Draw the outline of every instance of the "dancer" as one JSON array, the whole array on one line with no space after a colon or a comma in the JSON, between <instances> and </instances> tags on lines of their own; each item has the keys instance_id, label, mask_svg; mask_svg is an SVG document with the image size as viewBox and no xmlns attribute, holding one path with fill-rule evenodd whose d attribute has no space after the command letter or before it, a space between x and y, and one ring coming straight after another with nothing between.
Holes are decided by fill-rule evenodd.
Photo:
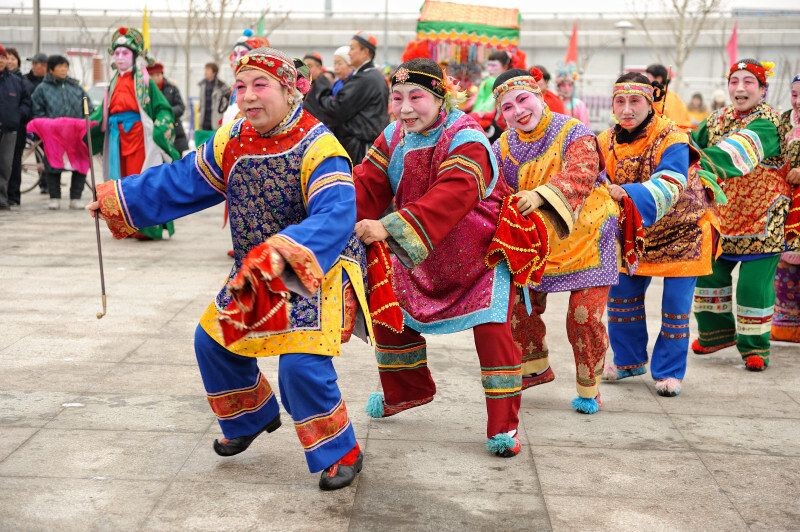
<instances>
[{"instance_id":1,"label":"dancer","mask_svg":"<svg viewBox=\"0 0 800 532\"><path fill-rule=\"evenodd\" d=\"M195 349L208 400L225 436L213 443L215 453L227 457L244 451L263 432L272 432L281 425L278 402L270 384L258 369L257 357L280 355L278 374L281 401L293 420L310 472L323 471L318 485L325 491L348 486L361 469L363 458L337 384L332 358L356 326L369 332L371 322L358 319L358 308L366 308L362 273L365 267L364 249L353 232L355 221L355 193L346 152L327 129L301 107L302 96L296 89L297 74L292 60L276 49L261 48L250 51L238 61L236 72L237 104L246 117L220 127L212 139L178 162L150 169L140 175L98 186L98 201L89 205L90 212L100 210L115 237L125 237L138 227L189 214L227 200L235 257L229 280L203 314L195 335ZM247 305L247 294L239 291L244 281L251 281L258 295ZM250 316L248 309L263 310Z\"/></svg>"},{"instance_id":2,"label":"dancer","mask_svg":"<svg viewBox=\"0 0 800 532\"><path fill-rule=\"evenodd\" d=\"M370 417L386 417L433 401L436 388L427 364L426 340L421 334L443 334L472 329L480 365L487 410L487 449L497 456L510 457L519 454L521 447L517 433L521 386L521 352L512 339L508 318L510 307L510 272L504 265L488 270L483 259L495 230L503 197L510 192L504 182L498 180L496 163L485 135L474 120L457 109L459 94L436 62L428 59L413 59L402 64L391 78L391 108L398 120L386 127L354 171L358 210L357 233L365 244L385 240L394 252L394 288L404 314L405 329L398 331L376 325L376 355L383 392L372 394L366 408Z\"/></svg>"},{"instance_id":3,"label":"dancer","mask_svg":"<svg viewBox=\"0 0 800 532\"><path fill-rule=\"evenodd\" d=\"M602 319L610 285L616 283L617 261L615 242L619 210L609 195L601 169L602 164L595 135L578 120L562 114L553 113L544 102L536 76L526 70L514 69L501 74L494 83L494 95L497 106L509 127L492 147L500 165L500 174L517 194L521 213L528 214L537 209L547 220L550 250L541 284L536 286L530 310L518 294L511 328L515 341L523 350L523 389L554 380L555 376L549 364L545 325L541 316L545 310L548 293L570 291L569 307L566 318L567 334L575 359L577 396L571 404L577 411L589 414L597 412L602 403L598 387L609 340Z\"/></svg>"},{"instance_id":4,"label":"dancer","mask_svg":"<svg viewBox=\"0 0 800 532\"><path fill-rule=\"evenodd\" d=\"M611 288L608 304L608 327L613 356L605 368L604 377L612 381L646 373L648 337L645 310L645 295L653 277L662 277L661 330L652 352L651 371L657 394L669 397L678 396L685 372L689 342L689 315L697 276L710 273L719 226L713 207L695 170L690 168L690 162L697 162L698 151L689 147L689 137L669 119L656 111L662 93L654 93L654 87L646 77L637 73L627 73L618 78L613 90L612 106L617 125L601 133L598 138L604 154L612 197L618 201L629 197L641 215L644 231L644 246L635 275L620 271L618 284Z\"/></svg>"}]
</instances>

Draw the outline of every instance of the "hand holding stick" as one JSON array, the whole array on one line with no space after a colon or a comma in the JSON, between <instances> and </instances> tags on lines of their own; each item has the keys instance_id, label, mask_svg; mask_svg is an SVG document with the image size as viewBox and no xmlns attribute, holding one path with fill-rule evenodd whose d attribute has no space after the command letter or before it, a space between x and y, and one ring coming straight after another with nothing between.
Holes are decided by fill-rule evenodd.
<instances>
[{"instance_id":1,"label":"hand holding stick","mask_svg":"<svg viewBox=\"0 0 800 532\"><path fill-rule=\"evenodd\" d=\"M89 155L91 182L91 186L93 202L97 203L96 182L92 156L93 152L91 133L91 126L89 118L89 112L88 97L83 97L83 110L86 123L86 132ZM99 221L99 215L94 215L100 274L101 290L102 311L96 314L97 319L101 319L106 313L106 293L104 276L103 261L101 243Z\"/></svg>"}]
</instances>

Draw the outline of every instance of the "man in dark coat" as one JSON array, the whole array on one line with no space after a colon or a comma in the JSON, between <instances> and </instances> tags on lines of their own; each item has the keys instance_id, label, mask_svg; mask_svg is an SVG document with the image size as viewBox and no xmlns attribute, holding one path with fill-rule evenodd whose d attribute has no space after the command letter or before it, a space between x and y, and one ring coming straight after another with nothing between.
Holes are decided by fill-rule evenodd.
<instances>
[{"instance_id":1,"label":"man in dark coat","mask_svg":"<svg viewBox=\"0 0 800 532\"><path fill-rule=\"evenodd\" d=\"M374 36L359 32L351 39L349 56L355 72L335 96L327 90L319 99L320 107L325 115L325 122L331 126L334 133L347 152L354 164L359 164L365 156L367 149L389 123L388 112L389 89L383 75L373 64L378 40Z\"/></svg>"},{"instance_id":2,"label":"man in dark coat","mask_svg":"<svg viewBox=\"0 0 800 532\"><path fill-rule=\"evenodd\" d=\"M311 89L304 99L304 108L319 120L329 125L325 120L323 111L320 107L319 100L320 96L326 91L331 89L331 81L324 75L323 62L323 57L317 52L311 52L304 56L303 61L308 68L311 78Z\"/></svg>"},{"instance_id":3,"label":"man in dark coat","mask_svg":"<svg viewBox=\"0 0 800 532\"><path fill-rule=\"evenodd\" d=\"M160 63L155 63L146 69L171 106L174 117L174 146L182 154L189 149L188 142L182 122L181 118L185 110L185 105L178 88L163 76L164 66Z\"/></svg>"}]
</instances>

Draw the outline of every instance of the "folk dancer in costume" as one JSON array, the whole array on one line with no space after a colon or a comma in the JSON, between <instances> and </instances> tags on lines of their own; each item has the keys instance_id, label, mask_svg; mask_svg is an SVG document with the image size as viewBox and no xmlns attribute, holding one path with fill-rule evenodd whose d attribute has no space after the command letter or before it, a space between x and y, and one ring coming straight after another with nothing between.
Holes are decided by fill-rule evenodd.
<instances>
[{"instance_id":1,"label":"folk dancer in costume","mask_svg":"<svg viewBox=\"0 0 800 532\"><path fill-rule=\"evenodd\" d=\"M782 254L777 270L775 281L776 300L770 339L775 340L800 343L800 251L787 251ZM791 85L791 108L782 114L779 129L781 139L783 156L789 165L787 180L793 187L793 197L785 227L785 239L796 241L800 235L800 75L793 77Z\"/></svg>"},{"instance_id":2,"label":"folk dancer in costume","mask_svg":"<svg viewBox=\"0 0 800 532\"><path fill-rule=\"evenodd\" d=\"M104 175L107 179L116 180L140 173L149 168L181 158L180 154L173 145L174 133L174 119L171 106L145 69L136 64L137 58L143 54L144 41L141 33L136 29L122 27L115 31L109 50L117 71L111 80L102 105L95 108L90 119L99 124L91 130L94 151L103 150ZM170 235L174 234L174 223L166 218L154 226L140 226L139 230L131 235L141 240L162 239L164 229Z\"/></svg>"},{"instance_id":3,"label":"folk dancer in costume","mask_svg":"<svg viewBox=\"0 0 800 532\"><path fill-rule=\"evenodd\" d=\"M555 376L549 364L545 325L541 316L546 309L547 293L569 291L570 295L566 324L568 338L575 354L577 396L572 404L577 411L590 414L597 412L601 405L599 385L609 338L602 320L610 285L617 282L616 236L618 229L619 208L611 199L605 181L600 153L594 133L578 120L552 111L545 104L536 78L526 70L515 69L502 74L494 82L494 98L509 127L493 145L501 175L520 199L518 205L523 216L537 210L545 217L550 250L541 284L535 287L531 306L524 303L525 292L517 295L511 323L514 339L523 351L523 389L554 380Z\"/></svg>"},{"instance_id":4,"label":"folk dancer in costume","mask_svg":"<svg viewBox=\"0 0 800 532\"><path fill-rule=\"evenodd\" d=\"M565 109L564 113L579 120L588 127L590 127L590 122L589 109L585 102L575 96L575 82L580 78L574 63L569 63L558 68L555 81L559 97L563 103Z\"/></svg>"},{"instance_id":5,"label":"folk dancer in costume","mask_svg":"<svg viewBox=\"0 0 800 532\"><path fill-rule=\"evenodd\" d=\"M302 109L302 96L296 89L296 71L291 59L277 49L259 48L239 59L236 76L237 102L246 117L220 127L212 139L176 163L153 168L138 176L98 186L98 203L90 204L89 210L100 210L115 237L123 237L141 227L195 212L227 200L235 257L229 280L203 314L195 335L195 350L209 402L225 436L212 445L219 456L232 456L245 450L259 434L276 430L281 423L276 396L257 364L257 357L279 356L278 379L281 401L293 420L310 472L322 471L319 486L326 491L350 485L362 466L362 457L337 381L332 357L340 354L341 343L358 323L369 333L370 321L357 321L357 309L366 307L363 280L365 261L364 248L355 235L355 192L346 153L327 128ZM271 299L256 297L248 308L264 308L265 312L255 323L238 318L247 309L231 298L242 280L257 277L279 285L288 296L274 305L263 306ZM260 323L286 318L281 328L263 330Z\"/></svg>"},{"instance_id":6,"label":"folk dancer in costume","mask_svg":"<svg viewBox=\"0 0 800 532\"><path fill-rule=\"evenodd\" d=\"M252 30L248 28L244 30L242 34L237 40L233 47L231 52L228 57L231 69L235 75L236 66L241 58L252 50L258 48L271 46L268 38L261 36L254 36ZM235 84L231 91L229 105L223 114L222 121L223 124L242 117L237 104Z\"/></svg>"},{"instance_id":7,"label":"folk dancer in costume","mask_svg":"<svg viewBox=\"0 0 800 532\"><path fill-rule=\"evenodd\" d=\"M780 155L779 114L764 101L767 89L767 77L771 72L772 64L745 58L731 66L728 77L728 89L732 104L712 113L691 136L702 151L701 168L719 180L729 202L720 208L722 255L714 261L712 273L698 279L695 294L695 314L698 322L699 336L691 345L696 354L708 354L736 344L747 370L762 371L769 365L770 335L775 299L774 280L780 255L785 250L784 227L790 203L791 188L786 178L787 166ZM736 317L733 313L731 271L739 264L740 268L736 291Z\"/></svg>"},{"instance_id":8,"label":"folk dancer in costume","mask_svg":"<svg viewBox=\"0 0 800 532\"><path fill-rule=\"evenodd\" d=\"M404 329L400 332L381 326L375 326L377 361L383 392L371 395L366 410L371 417L387 417L434 400L436 387L427 364L426 334L443 334L472 329L480 365L488 416L487 449L498 456L509 457L518 454L521 448L517 433L521 386L521 352L512 339L508 318L510 307L510 272L503 264L488 270L483 258L495 231L503 198L510 192L504 182L497 180L497 167L488 142L478 123L456 108L460 94L435 62L428 59L413 59L400 65L391 79L391 109L398 120L386 127L368 151L364 161L354 169L359 221L355 228L363 242L386 241L393 252L394 288L404 315Z\"/></svg>"},{"instance_id":9,"label":"folk dancer in costume","mask_svg":"<svg viewBox=\"0 0 800 532\"><path fill-rule=\"evenodd\" d=\"M719 226L714 209L694 168L689 166L698 160L698 152L689 146L689 136L667 118L654 110L661 93L654 95L654 87L646 77L637 73L627 73L618 78L613 90L612 107L617 125L601 133L598 137L605 159L612 197L619 202L629 197L640 215L644 229L644 247L634 274L629 274L621 268L617 285L611 288L608 304L608 329L614 359L607 363L604 373L605 379L613 381L645 373L648 338L645 308L645 295L653 277L663 277L663 291L661 307L661 330L652 352L651 371L657 394L670 397L679 395L685 372L689 345L689 319L697 276L710 273Z\"/></svg>"}]
</instances>

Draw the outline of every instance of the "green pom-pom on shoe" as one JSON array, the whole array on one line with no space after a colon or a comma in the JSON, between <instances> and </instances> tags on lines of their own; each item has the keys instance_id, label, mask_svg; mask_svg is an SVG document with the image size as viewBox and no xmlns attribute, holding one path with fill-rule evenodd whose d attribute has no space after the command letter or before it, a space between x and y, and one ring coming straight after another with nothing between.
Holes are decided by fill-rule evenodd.
<instances>
[{"instance_id":1,"label":"green pom-pom on shoe","mask_svg":"<svg viewBox=\"0 0 800 532\"><path fill-rule=\"evenodd\" d=\"M365 406L365 411L367 415L373 418L380 418L384 417L384 395L379 392L373 392L369 397Z\"/></svg>"},{"instance_id":2,"label":"green pom-pom on shoe","mask_svg":"<svg viewBox=\"0 0 800 532\"><path fill-rule=\"evenodd\" d=\"M500 433L487 440L486 444L486 449L491 453L497 456L504 457L512 457L517 455L521 449L521 445L517 437L513 437L506 433Z\"/></svg>"}]
</instances>

